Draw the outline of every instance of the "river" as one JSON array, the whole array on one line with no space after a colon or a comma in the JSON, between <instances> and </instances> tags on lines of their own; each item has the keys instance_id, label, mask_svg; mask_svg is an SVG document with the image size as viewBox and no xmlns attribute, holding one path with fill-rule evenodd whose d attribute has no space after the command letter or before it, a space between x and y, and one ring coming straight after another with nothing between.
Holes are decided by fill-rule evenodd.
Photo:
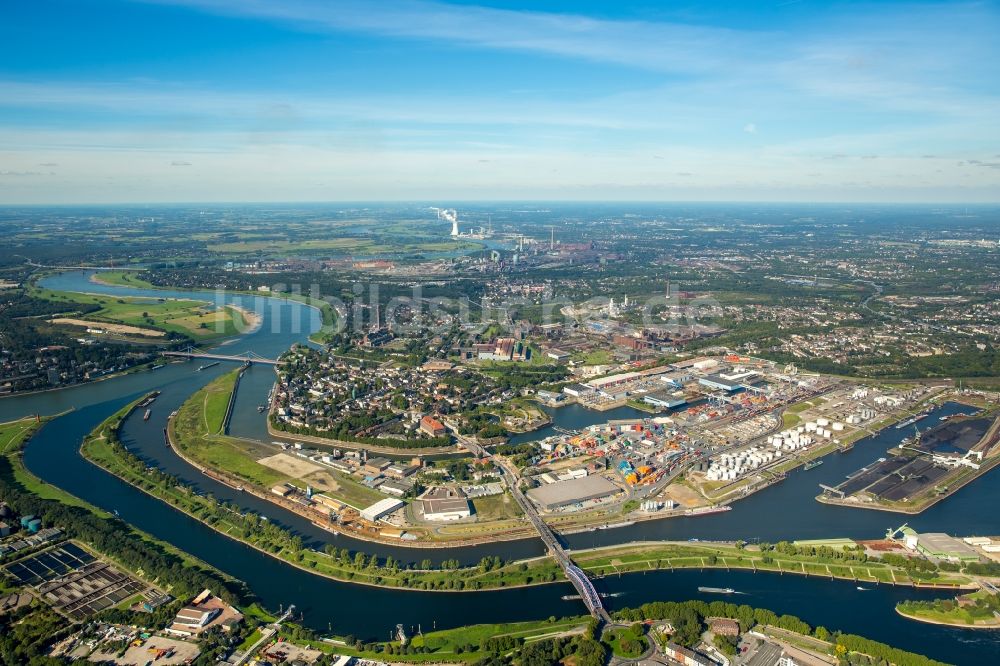
<instances>
[{"instance_id":1,"label":"river","mask_svg":"<svg viewBox=\"0 0 1000 666\"><path fill-rule=\"evenodd\" d=\"M77 451L82 438L108 415L147 391L161 390L148 423L135 413L121 430L125 444L151 462L215 495L261 513L299 533L315 548L326 542L407 560L456 558L470 563L489 553L513 559L542 553L539 539L527 539L466 548L429 550L366 543L322 531L295 515L214 482L194 470L163 445L162 432L167 415L194 391L233 366L226 363L198 372L198 362L178 362L155 371L131 374L87 385L0 400L0 420L75 409L44 427L30 442L25 453L25 465L41 478L109 511L117 510L123 519L245 581L268 608L293 603L305 613L304 622L315 629L377 637L386 636L397 623L428 628L567 615L582 612L582 603L560 599L572 590L568 583L520 589L470 593L432 593L372 588L323 579L280 562L217 533L83 460ZM698 597L698 585L732 587L744 593L723 598L796 615L813 624L853 632L954 663L988 663L1000 649L1000 632L972 632L914 623L895 615L893 605L904 598L933 598L940 593L877 585L862 593L851 582L759 573L690 570L629 575L598 581L601 590L622 595L607 600L612 609L654 600L680 600ZM823 467L791 473L785 481L735 504L730 513L646 522L627 527L568 536L569 546L578 548L645 539L778 539L836 536L876 538L905 520L902 516L823 505L813 500L820 482L832 484L880 455L907 432L891 429L858 443L850 453L829 455ZM228 354L252 351L272 359L294 343L303 343L320 324L317 311L296 302L259 296L224 295L220 298L258 312L264 318L258 330L221 344ZM980 479L919 516L905 518L915 529L964 535L995 532L995 522L982 507L998 505L1000 492L993 474ZM264 416L256 411L273 381L273 369L261 364L250 368L238 392L233 434L259 437ZM214 292L141 290L90 283L88 273L76 271L47 278L42 285L53 289L151 297L217 299ZM599 413L571 407L554 410L555 425L571 428L629 415L628 410ZM947 405L933 416L961 411L962 407Z\"/></svg>"}]
</instances>

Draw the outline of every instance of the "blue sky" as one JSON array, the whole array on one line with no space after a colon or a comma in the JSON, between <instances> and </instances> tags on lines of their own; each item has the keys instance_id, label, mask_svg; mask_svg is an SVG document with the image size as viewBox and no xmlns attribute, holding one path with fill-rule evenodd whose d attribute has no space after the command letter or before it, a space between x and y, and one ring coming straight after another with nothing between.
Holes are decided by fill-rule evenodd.
<instances>
[{"instance_id":1,"label":"blue sky","mask_svg":"<svg viewBox=\"0 0 1000 666\"><path fill-rule=\"evenodd\" d=\"M0 203L535 199L539 200L1000 201L1000 10L997 3L723 2L436 2L421 0L35 0L5 5L0 23Z\"/></svg>"}]
</instances>

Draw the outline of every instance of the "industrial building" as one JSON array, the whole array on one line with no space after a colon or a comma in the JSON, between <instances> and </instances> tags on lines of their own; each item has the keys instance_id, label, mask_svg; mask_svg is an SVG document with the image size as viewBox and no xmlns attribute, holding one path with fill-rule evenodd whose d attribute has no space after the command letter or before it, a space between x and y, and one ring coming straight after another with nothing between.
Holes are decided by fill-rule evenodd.
<instances>
[{"instance_id":1,"label":"industrial building","mask_svg":"<svg viewBox=\"0 0 1000 666\"><path fill-rule=\"evenodd\" d=\"M191 636L200 634L209 629L219 627L224 631L230 631L243 620L243 615L238 610L221 599L213 595L210 590L204 590L187 605L178 612L170 626L165 631L171 634L181 636Z\"/></svg>"},{"instance_id":2,"label":"industrial building","mask_svg":"<svg viewBox=\"0 0 1000 666\"><path fill-rule=\"evenodd\" d=\"M527 493L530 498L546 510L551 510L590 500L605 498L616 494L621 491L617 486L602 476L594 475L559 481L531 489Z\"/></svg>"},{"instance_id":3,"label":"industrial building","mask_svg":"<svg viewBox=\"0 0 1000 666\"><path fill-rule=\"evenodd\" d=\"M680 406L686 404L686 398L676 396L671 392L661 391L648 394L643 397L643 401L648 404L661 408L671 408Z\"/></svg>"},{"instance_id":4,"label":"industrial building","mask_svg":"<svg viewBox=\"0 0 1000 666\"><path fill-rule=\"evenodd\" d=\"M361 511L360 516L364 519L370 522L375 522L405 506L404 502L400 500L391 498L386 498L371 505Z\"/></svg>"},{"instance_id":5,"label":"industrial building","mask_svg":"<svg viewBox=\"0 0 1000 666\"><path fill-rule=\"evenodd\" d=\"M435 487L424 493L420 498L421 506L424 518L431 521L450 521L471 517L471 510L468 499L461 490L455 490L443 487Z\"/></svg>"},{"instance_id":6,"label":"industrial building","mask_svg":"<svg viewBox=\"0 0 1000 666\"><path fill-rule=\"evenodd\" d=\"M976 562L980 560L979 554L968 544L961 540L943 533L918 533L911 528L905 527L900 530L902 534L904 546L908 549L918 552L930 558L955 562Z\"/></svg>"},{"instance_id":7,"label":"industrial building","mask_svg":"<svg viewBox=\"0 0 1000 666\"><path fill-rule=\"evenodd\" d=\"M594 390L592 387L577 383L566 385L562 390L564 393L573 397L579 397L583 395L593 394Z\"/></svg>"},{"instance_id":8,"label":"industrial building","mask_svg":"<svg viewBox=\"0 0 1000 666\"><path fill-rule=\"evenodd\" d=\"M709 388L714 389L723 390L729 392L739 389L742 385L741 381L734 379L728 379L718 373L699 378L698 383Z\"/></svg>"},{"instance_id":9,"label":"industrial building","mask_svg":"<svg viewBox=\"0 0 1000 666\"><path fill-rule=\"evenodd\" d=\"M380 474L386 470L392 465L392 461L383 457L376 457L367 460L363 467L365 472L372 474Z\"/></svg>"}]
</instances>

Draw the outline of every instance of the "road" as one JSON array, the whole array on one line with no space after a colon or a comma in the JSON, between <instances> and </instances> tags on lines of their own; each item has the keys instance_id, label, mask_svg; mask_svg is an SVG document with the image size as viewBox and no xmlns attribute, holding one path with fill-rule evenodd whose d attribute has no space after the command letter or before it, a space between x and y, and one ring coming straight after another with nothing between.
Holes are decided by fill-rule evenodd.
<instances>
[{"instance_id":1,"label":"road","mask_svg":"<svg viewBox=\"0 0 1000 666\"><path fill-rule=\"evenodd\" d=\"M295 608L293 603L282 616L273 623L261 629L261 637L243 653L239 655L234 654L235 661L229 662L234 666L241 666L246 663L251 658L279 632L282 624L293 612Z\"/></svg>"}]
</instances>

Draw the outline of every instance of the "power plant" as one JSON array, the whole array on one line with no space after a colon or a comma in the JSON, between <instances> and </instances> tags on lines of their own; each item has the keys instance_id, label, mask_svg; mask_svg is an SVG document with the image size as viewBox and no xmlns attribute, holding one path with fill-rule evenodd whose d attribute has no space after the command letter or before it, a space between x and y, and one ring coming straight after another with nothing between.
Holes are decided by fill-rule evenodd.
<instances>
[{"instance_id":1,"label":"power plant","mask_svg":"<svg viewBox=\"0 0 1000 666\"><path fill-rule=\"evenodd\" d=\"M458 237L460 233L458 225L458 215L456 209L449 209L431 208L436 211L438 219L442 219L452 223L452 229L450 233L450 237Z\"/></svg>"}]
</instances>

